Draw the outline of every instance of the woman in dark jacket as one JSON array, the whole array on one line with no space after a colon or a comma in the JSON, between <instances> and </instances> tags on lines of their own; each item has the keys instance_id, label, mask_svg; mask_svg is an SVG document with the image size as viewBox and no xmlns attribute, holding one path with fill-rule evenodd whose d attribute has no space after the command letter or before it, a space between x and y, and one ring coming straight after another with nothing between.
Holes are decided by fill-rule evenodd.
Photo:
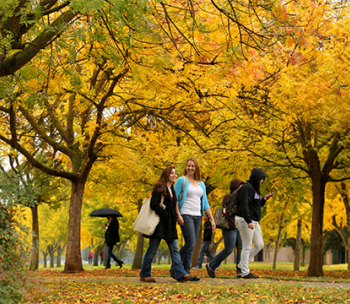
<instances>
[{"instance_id":1,"label":"woman in dark jacket","mask_svg":"<svg viewBox=\"0 0 350 304\"><path fill-rule=\"evenodd\" d=\"M206 265L207 272L210 277L215 278L215 270L220 267L221 263L232 253L235 247L237 247L236 269L237 277L241 277L241 272L238 266L241 259L242 243L239 231L236 227L235 229L223 230L222 231L223 236L224 240L224 249L218 253L212 261ZM231 195L235 190L240 188L245 183L239 179L235 179L230 182L230 194L225 195L221 204L223 208L226 208L226 204L230 201Z\"/></svg>"},{"instance_id":2,"label":"woman in dark jacket","mask_svg":"<svg viewBox=\"0 0 350 304\"><path fill-rule=\"evenodd\" d=\"M156 280L151 277L151 263L163 238L166 242L170 251L173 265L175 270L175 278L180 282L190 281L195 278L193 275L187 274L181 262L181 259L178 248L176 224L177 220L176 205L176 195L173 186L177 177L176 171L174 167L171 166L164 169L160 177L153 190L150 205L151 209L155 211L160 218L160 221L156 228L154 233L150 237L148 249L144 256L140 274L140 280L143 282L156 282ZM163 196L165 201L161 202Z\"/></svg>"},{"instance_id":3,"label":"woman in dark jacket","mask_svg":"<svg viewBox=\"0 0 350 304\"><path fill-rule=\"evenodd\" d=\"M110 269L111 267L110 261L112 257L113 258L119 266L120 269L124 263L123 261L118 259L116 255L113 252L113 248L116 243L120 242L119 231L119 222L116 217L112 216L108 216L108 219L110 222L105 235L105 242L107 246L107 253L106 268L104 269Z\"/></svg>"},{"instance_id":4,"label":"woman in dark jacket","mask_svg":"<svg viewBox=\"0 0 350 304\"><path fill-rule=\"evenodd\" d=\"M264 247L264 243L261 229L259 223L261 216L261 207L265 205L266 200L270 198L273 194L266 195L263 199L260 192L260 185L265 181L265 173L260 168L254 168L248 181L241 188L238 195L238 211L235 217L235 222L240 234L242 241L242 246L241 259L238 266L241 271L241 278L248 279L254 279L259 277L250 273L249 267L249 261ZM254 243L255 247L252 247L252 243Z\"/></svg>"}]
</instances>

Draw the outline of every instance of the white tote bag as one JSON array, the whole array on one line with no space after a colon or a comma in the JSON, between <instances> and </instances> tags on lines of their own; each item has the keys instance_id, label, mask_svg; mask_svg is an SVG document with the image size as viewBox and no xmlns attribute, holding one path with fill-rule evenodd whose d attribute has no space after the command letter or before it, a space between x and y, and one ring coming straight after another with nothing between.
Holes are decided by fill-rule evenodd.
<instances>
[{"instance_id":1,"label":"white tote bag","mask_svg":"<svg viewBox=\"0 0 350 304\"><path fill-rule=\"evenodd\" d=\"M160 220L160 218L156 213L155 211L150 208L150 204L151 198L145 198L143 204L139 213L133 225L134 230L139 232L145 235L150 236L153 234ZM161 206L164 210L166 206L163 204L164 200L164 196L162 194L161 199L160 207Z\"/></svg>"}]
</instances>

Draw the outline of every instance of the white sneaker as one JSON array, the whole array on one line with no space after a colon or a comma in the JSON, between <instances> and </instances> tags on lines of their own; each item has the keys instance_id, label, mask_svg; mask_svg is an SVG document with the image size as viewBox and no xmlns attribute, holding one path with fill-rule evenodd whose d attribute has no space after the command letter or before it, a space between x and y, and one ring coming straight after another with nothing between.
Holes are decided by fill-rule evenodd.
<instances>
[{"instance_id":1,"label":"white sneaker","mask_svg":"<svg viewBox=\"0 0 350 304\"><path fill-rule=\"evenodd\" d=\"M197 266L195 266L191 268L194 269L203 269Z\"/></svg>"}]
</instances>

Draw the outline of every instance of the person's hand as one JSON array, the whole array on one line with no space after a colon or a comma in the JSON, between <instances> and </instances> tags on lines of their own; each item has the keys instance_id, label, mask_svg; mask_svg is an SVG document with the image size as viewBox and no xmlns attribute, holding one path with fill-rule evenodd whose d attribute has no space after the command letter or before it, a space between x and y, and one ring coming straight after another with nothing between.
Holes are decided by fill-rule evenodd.
<instances>
[{"instance_id":1,"label":"person's hand","mask_svg":"<svg viewBox=\"0 0 350 304\"><path fill-rule=\"evenodd\" d=\"M177 221L180 226L183 226L184 225L184 221L181 215L180 216L179 214L178 219Z\"/></svg>"},{"instance_id":2,"label":"person's hand","mask_svg":"<svg viewBox=\"0 0 350 304\"><path fill-rule=\"evenodd\" d=\"M212 230L213 232L216 228L216 225L214 221L214 220L211 221Z\"/></svg>"},{"instance_id":3,"label":"person's hand","mask_svg":"<svg viewBox=\"0 0 350 304\"><path fill-rule=\"evenodd\" d=\"M273 192L264 196L264 200L267 200L272 197L274 193Z\"/></svg>"},{"instance_id":4,"label":"person's hand","mask_svg":"<svg viewBox=\"0 0 350 304\"><path fill-rule=\"evenodd\" d=\"M249 223L248 226L248 228L253 229L254 229L254 224L253 223Z\"/></svg>"}]
</instances>

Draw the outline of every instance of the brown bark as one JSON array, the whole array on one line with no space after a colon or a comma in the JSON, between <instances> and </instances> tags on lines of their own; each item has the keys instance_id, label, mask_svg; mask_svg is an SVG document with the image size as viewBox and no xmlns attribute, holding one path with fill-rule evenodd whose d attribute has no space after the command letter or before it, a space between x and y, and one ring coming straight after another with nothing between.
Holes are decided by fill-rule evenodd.
<instances>
[{"instance_id":1,"label":"brown bark","mask_svg":"<svg viewBox=\"0 0 350 304\"><path fill-rule=\"evenodd\" d=\"M348 243L347 258L348 268L350 271L350 225L349 227L350 223L350 212L348 213L347 214L347 237Z\"/></svg>"},{"instance_id":2,"label":"brown bark","mask_svg":"<svg viewBox=\"0 0 350 304\"><path fill-rule=\"evenodd\" d=\"M133 263L131 269L141 269L142 263L143 254L144 240L143 235L140 233L138 233L137 240L136 249L134 258ZM142 206L142 200L140 200L136 203L138 203L138 212L139 212Z\"/></svg>"},{"instance_id":3,"label":"brown bark","mask_svg":"<svg viewBox=\"0 0 350 304\"><path fill-rule=\"evenodd\" d=\"M223 237L221 237L216 243L215 240L215 232L214 232L212 236L211 249L212 254L215 255L218 247L221 242L223 241ZM214 230L216 231L218 230Z\"/></svg>"},{"instance_id":4,"label":"brown bark","mask_svg":"<svg viewBox=\"0 0 350 304\"><path fill-rule=\"evenodd\" d=\"M294 257L294 270L297 271L299 270L300 260L301 245L302 227L302 219L298 219L297 228L297 235L295 248Z\"/></svg>"},{"instance_id":5,"label":"brown bark","mask_svg":"<svg viewBox=\"0 0 350 304\"><path fill-rule=\"evenodd\" d=\"M85 180L80 180L77 182L72 182L72 186L70 206L69 215L68 234L68 238L66 256L66 260L65 265L64 272L76 272L83 271L82 261L81 256L80 239L81 231L81 213L85 184Z\"/></svg>"},{"instance_id":6,"label":"brown bark","mask_svg":"<svg viewBox=\"0 0 350 304\"><path fill-rule=\"evenodd\" d=\"M57 260L56 267L61 267L61 260L62 254L64 251L66 247L66 245L65 243L62 247L61 242L60 240L57 246Z\"/></svg>"},{"instance_id":7,"label":"brown bark","mask_svg":"<svg viewBox=\"0 0 350 304\"><path fill-rule=\"evenodd\" d=\"M47 261L48 253L47 248L46 250L42 250L43 258L43 268L47 268Z\"/></svg>"},{"instance_id":8,"label":"brown bark","mask_svg":"<svg viewBox=\"0 0 350 304\"><path fill-rule=\"evenodd\" d=\"M137 242L135 254L132 266L131 270L132 269L141 269L142 263L143 251L144 243L144 239L142 234L140 233L138 233L137 240Z\"/></svg>"},{"instance_id":9,"label":"brown bark","mask_svg":"<svg viewBox=\"0 0 350 304\"><path fill-rule=\"evenodd\" d=\"M279 248L280 241L281 239L282 231L283 227L280 225L278 233L278 236L276 242L275 250L274 254L273 265L272 269L275 270L276 268L277 260L277 256ZM283 214L282 217L283 219Z\"/></svg>"},{"instance_id":10,"label":"brown bark","mask_svg":"<svg viewBox=\"0 0 350 304\"><path fill-rule=\"evenodd\" d=\"M11 56L7 56L0 64L0 77L8 76L13 74L29 62L33 58L43 49L48 46L49 43L55 40L66 28L64 25L68 24L78 13L79 11L67 10L56 18L49 28L44 29L31 43L28 43L24 49L16 52L15 53L11 52ZM13 24L10 24L11 28L15 28L15 24L11 23ZM16 37L19 42L22 37ZM17 24L20 20L20 18L17 18ZM23 9L24 15L26 11ZM25 35L25 32L21 33ZM54 18L53 16L50 17ZM19 24L16 25L20 26ZM59 30L52 30L57 29Z\"/></svg>"},{"instance_id":11,"label":"brown bark","mask_svg":"<svg viewBox=\"0 0 350 304\"><path fill-rule=\"evenodd\" d=\"M325 190L326 182L321 178L320 174L315 175L311 177L312 181L313 199L312 229L311 234L311 240L310 261L308 271L308 276L323 276L323 254L322 250L323 240L323 224L324 210Z\"/></svg>"},{"instance_id":12,"label":"brown bark","mask_svg":"<svg viewBox=\"0 0 350 304\"><path fill-rule=\"evenodd\" d=\"M346 186L344 182L341 182L341 190L338 189L339 192L343 200L344 206L346 211L347 221L347 235L345 235L342 229L337 224L335 218L335 214L332 219L336 230L340 235L343 241L346 251L347 265L348 263L348 269L350 269L350 256L349 258L350 252L350 204Z\"/></svg>"},{"instance_id":13,"label":"brown bark","mask_svg":"<svg viewBox=\"0 0 350 304\"><path fill-rule=\"evenodd\" d=\"M281 239L282 231L284 227L283 223L284 213L285 210L288 204L288 201L286 201L283 208L281 216L279 223L278 237L277 237L275 249L273 263L273 268L275 271L276 267L277 261L277 256L279 248L280 241Z\"/></svg>"},{"instance_id":14,"label":"brown bark","mask_svg":"<svg viewBox=\"0 0 350 304\"><path fill-rule=\"evenodd\" d=\"M98 263L100 258L100 254L103 250L105 246L105 243L100 243L102 244L98 245L94 253L93 262L93 266L98 266Z\"/></svg>"},{"instance_id":15,"label":"brown bark","mask_svg":"<svg viewBox=\"0 0 350 304\"><path fill-rule=\"evenodd\" d=\"M47 246L47 249L49 253L50 259L50 268L53 268L54 266L54 255L56 251L56 246L53 244L51 244Z\"/></svg>"},{"instance_id":16,"label":"brown bark","mask_svg":"<svg viewBox=\"0 0 350 304\"><path fill-rule=\"evenodd\" d=\"M203 225L201 225L200 230L198 234L195 246L193 251L191 263L191 267L193 267L197 266L197 262L201 245L202 243L202 235Z\"/></svg>"},{"instance_id":17,"label":"brown bark","mask_svg":"<svg viewBox=\"0 0 350 304\"><path fill-rule=\"evenodd\" d=\"M323 276L323 263L322 242L324 209L325 193L326 182L330 179L329 175L334 167L334 164L337 157L341 152L343 148L340 144L340 136L337 132L334 137L330 147L328 157L322 169L318 154L317 143L318 140L316 131L313 132L313 127L311 123L300 120L298 122L299 137L303 150L303 159L308 168L307 172L312 182L313 204L311 240L310 261L308 271L308 276Z\"/></svg>"},{"instance_id":18,"label":"brown bark","mask_svg":"<svg viewBox=\"0 0 350 304\"><path fill-rule=\"evenodd\" d=\"M38 270L39 266L39 233L38 212L38 207L36 204L36 206L29 208L31 209L32 217L32 230L33 234L32 239L32 254L29 269L33 271Z\"/></svg>"}]
</instances>

